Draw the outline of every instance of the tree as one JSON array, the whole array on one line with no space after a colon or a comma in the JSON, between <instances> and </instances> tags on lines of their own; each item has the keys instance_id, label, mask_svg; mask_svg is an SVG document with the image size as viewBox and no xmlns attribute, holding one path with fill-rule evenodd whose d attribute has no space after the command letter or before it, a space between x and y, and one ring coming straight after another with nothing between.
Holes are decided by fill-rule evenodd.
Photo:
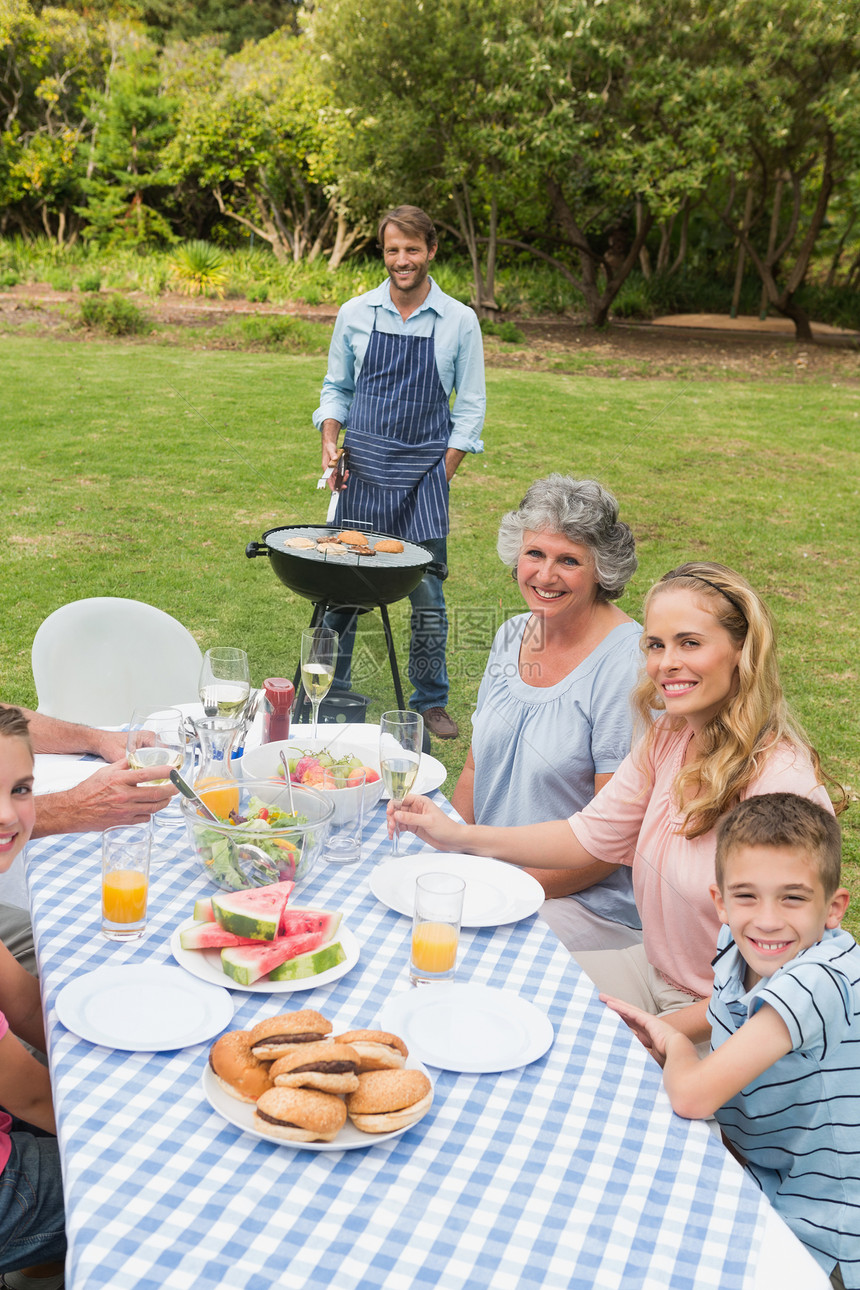
<instances>
[{"instance_id":1,"label":"tree","mask_svg":"<svg viewBox=\"0 0 860 1290\"><path fill-rule=\"evenodd\" d=\"M217 51L208 50L205 65L179 68L168 84L180 101L174 137L164 152L164 164L177 180L192 180L210 191L223 215L269 243L278 259L311 260L328 251L333 265L338 263L357 240L361 231L351 226L335 180L339 118L331 110L331 92L316 76L303 42L286 32L279 32L231 57L219 59Z\"/></svg>"},{"instance_id":2,"label":"tree","mask_svg":"<svg viewBox=\"0 0 860 1290\"><path fill-rule=\"evenodd\" d=\"M767 302L794 323L798 340L813 341L809 319L794 297L804 280L837 183L844 186L860 167L860 67L857 33L860 28L860 0L848 0L836 7L819 0L735 0L723 10L715 44L729 71L724 83L720 109L740 122L744 136L731 167L729 198L717 211L752 261L762 282ZM739 215L741 193L752 196L746 218Z\"/></svg>"},{"instance_id":3,"label":"tree","mask_svg":"<svg viewBox=\"0 0 860 1290\"><path fill-rule=\"evenodd\" d=\"M516 149L505 81L508 59L506 43L511 22L524 0L390 0L383 10L366 0L321 0L310 17L309 36L321 73L329 80L343 121L340 186L352 205L374 218L387 206L408 202L427 207L441 225L448 222L467 250L472 264L475 307L480 314L495 309L495 267L500 209L510 206L516 184L509 171Z\"/></svg>"},{"instance_id":4,"label":"tree","mask_svg":"<svg viewBox=\"0 0 860 1290\"><path fill-rule=\"evenodd\" d=\"M87 110L93 88L103 87L108 55L104 32L68 10L53 7L36 16L25 0L6 0L0 10L0 204L25 236L40 226L49 237L61 244L76 239L82 222L75 208L81 202L82 146L92 132Z\"/></svg>"},{"instance_id":5,"label":"tree","mask_svg":"<svg viewBox=\"0 0 860 1290\"><path fill-rule=\"evenodd\" d=\"M172 135L176 105L162 90L162 74L156 47L141 31L125 24L110 23L108 30L111 60L104 91L94 93L87 113L94 127L83 186L87 198L86 206L78 209L89 220L85 235L109 244L128 241L134 244L176 240L169 222L155 204L159 191L168 188L168 178L159 171L159 154Z\"/></svg>"}]
</instances>

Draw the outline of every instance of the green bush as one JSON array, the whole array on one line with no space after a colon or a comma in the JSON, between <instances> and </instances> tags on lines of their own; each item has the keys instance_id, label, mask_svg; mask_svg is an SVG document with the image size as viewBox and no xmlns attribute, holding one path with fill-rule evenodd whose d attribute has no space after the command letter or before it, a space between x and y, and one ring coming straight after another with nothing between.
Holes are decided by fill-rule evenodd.
<instances>
[{"instance_id":1,"label":"green bush","mask_svg":"<svg viewBox=\"0 0 860 1290\"><path fill-rule=\"evenodd\" d=\"M20 280L20 275L13 269L5 269L0 272L0 289L5 289L16 286Z\"/></svg>"},{"instance_id":2,"label":"green bush","mask_svg":"<svg viewBox=\"0 0 860 1290\"><path fill-rule=\"evenodd\" d=\"M107 335L118 336L139 335L149 330L150 326L147 316L134 302L119 294L115 294L106 298L96 297L82 301L80 307L80 319L83 326L89 329L104 331Z\"/></svg>"},{"instance_id":3,"label":"green bush","mask_svg":"<svg viewBox=\"0 0 860 1290\"><path fill-rule=\"evenodd\" d=\"M218 248L204 240L195 240L187 243L177 251L173 257L170 270L170 278L182 294L206 296L213 295L223 297L228 274L226 255Z\"/></svg>"},{"instance_id":4,"label":"green bush","mask_svg":"<svg viewBox=\"0 0 860 1290\"><path fill-rule=\"evenodd\" d=\"M264 303L269 299L269 289L267 284L263 283L257 283L247 288L245 293L246 299L250 302Z\"/></svg>"},{"instance_id":5,"label":"green bush","mask_svg":"<svg viewBox=\"0 0 860 1290\"><path fill-rule=\"evenodd\" d=\"M100 273L94 272L85 272L78 277L78 287L81 292L100 292L102 280Z\"/></svg>"},{"instance_id":6,"label":"green bush","mask_svg":"<svg viewBox=\"0 0 860 1290\"><path fill-rule=\"evenodd\" d=\"M480 325L483 335L494 336L505 342L513 344L522 344L525 340L525 335L513 321L496 322L489 319L480 319Z\"/></svg>"}]
</instances>

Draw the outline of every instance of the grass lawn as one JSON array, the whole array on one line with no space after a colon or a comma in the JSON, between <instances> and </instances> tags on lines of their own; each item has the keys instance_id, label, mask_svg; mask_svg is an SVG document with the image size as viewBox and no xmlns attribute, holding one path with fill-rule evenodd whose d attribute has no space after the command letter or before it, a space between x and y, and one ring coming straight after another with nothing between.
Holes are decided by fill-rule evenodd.
<instances>
[{"instance_id":1,"label":"grass lawn","mask_svg":"<svg viewBox=\"0 0 860 1290\"><path fill-rule=\"evenodd\" d=\"M245 544L280 524L323 521L327 496L314 490L319 470L318 440L310 422L325 366L324 357L177 349L148 344L68 343L7 336L0 338L0 468L3 478L0 691L5 699L35 705L29 645L45 615L67 601L93 595L130 596L154 603L184 621L202 645L241 644L249 651L254 683L269 675L292 675L311 606L284 590L263 559L245 560ZM494 368L488 374L487 453L464 463L452 489L450 703L465 733L460 740L433 746L449 770L449 793L468 749L468 720L492 636L500 621L521 609L518 591L494 553L497 520L532 480L554 469L596 477L616 493L639 541L640 567L621 605L637 617L644 591L662 572L688 558L714 558L742 571L768 600L778 622L784 687L833 776L855 793L860 790L857 539L860 502L860 384L808 376L784 380L694 379L621 379ZM373 697L372 719L394 699L383 658L378 614L361 619L354 686ZM860 811L855 804L844 818L848 883L860 898ZM405 672L408 601L391 609ZM860 901L848 925L860 932Z\"/></svg>"}]
</instances>

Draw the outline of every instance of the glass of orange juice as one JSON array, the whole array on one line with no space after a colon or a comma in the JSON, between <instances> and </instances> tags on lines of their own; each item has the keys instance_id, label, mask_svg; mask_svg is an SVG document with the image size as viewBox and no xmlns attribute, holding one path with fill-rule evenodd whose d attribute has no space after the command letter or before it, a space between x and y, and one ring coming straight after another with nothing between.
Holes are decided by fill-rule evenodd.
<instances>
[{"instance_id":1,"label":"glass of orange juice","mask_svg":"<svg viewBox=\"0 0 860 1290\"><path fill-rule=\"evenodd\" d=\"M424 873L416 879L410 966L410 977L414 985L452 981L455 971L465 887L464 879L448 873Z\"/></svg>"},{"instance_id":2,"label":"glass of orange juice","mask_svg":"<svg viewBox=\"0 0 860 1290\"><path fill-rule=\"evenodd\" d=\"M139 938L145 930L152 834L151 820L144 824L114 827L104 831L102 837L102 932L109 939L122 941Z\"/></svg>"}]
</instances>

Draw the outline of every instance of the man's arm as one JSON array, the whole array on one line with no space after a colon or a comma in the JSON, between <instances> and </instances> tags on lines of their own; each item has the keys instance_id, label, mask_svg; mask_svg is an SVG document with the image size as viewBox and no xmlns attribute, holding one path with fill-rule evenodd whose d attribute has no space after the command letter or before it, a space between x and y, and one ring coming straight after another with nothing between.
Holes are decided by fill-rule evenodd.
<instances>
[{"instance_id":1,"label":"man's arm","mask_svg":"<svg viewBox=\"0 0 860 1290\"><path fill-rule=\"evenodd\" d=\"M321 463L323 472L333 464L337 449L338 438L341 427L341 422L333 418L327 418L322 422L321 431ZM333 473L327 481L329 489L333 491L335 480Z\"/></svg>"},{"instance_id":2,"label":"man's arm","mask_svg":"<svg viewBox=\"0 0 860 1290\"><path fill-rule=\"evenodd\" d=\"M163 779L165 767L161 766L130 770L124 760L98 770L76 787L61 792L36 795L36 823L32 834L34 838L68 832L100 831L111 826L142 823L167 804L176 791L171 784L149 782Z\"/></svg>"},{"instance_id":3,"label":"man's arm","mask_svg":"<svg viewBox=\"0 0 860 1290\"><path fill-rule=\"evenodd\" d=\"M622 1017L663 1067L664 1084L674 1111L688 1119L708 1118L783 1056L791 1051L792 1043L787 1026L775 1009L765 1004L728 1039L707 1057L700 1059L692 1041L668 1024L669 1018L656 1018L620 1000L601 995L602 1000Z\"/></svg>"},{"instance_id":4,"label":"man's arm","mask_svg":"<svg viewBox=\"0 0 860 1290\"><path fill-rule=\"evenodd\" d=\"M473 315L461 325L454 374L454 385L456 396L451 410L452 426L449 436L449 452L454 449L464 453L475 453L483 451L481 436L486 410L486 393L482 336L477 318Z\"/></svg>"},{"instance_id":5,"label":"man's arm","mask_svg":"<svg viewBox=\"0 0 860 1290\"><path fill-rule=\"evenodd\" d=\"M61 754L90 753L101 757L108 762L115 762L125 758L127 732L106 731L53 718L21 708L28 721L34 752Z\"/></svg>"},{"instance_id":6,"label":"man's arm","mask_svg":"<svg viewBox=\"0 0 860 1290\"><path fill-rule=\"evenodd\" d=\"M445 465L447 482L450 483L459 466L464 459L466 455L464 451L454 448L449 447L446 452Z\"/></svg>"}]
</instances>

